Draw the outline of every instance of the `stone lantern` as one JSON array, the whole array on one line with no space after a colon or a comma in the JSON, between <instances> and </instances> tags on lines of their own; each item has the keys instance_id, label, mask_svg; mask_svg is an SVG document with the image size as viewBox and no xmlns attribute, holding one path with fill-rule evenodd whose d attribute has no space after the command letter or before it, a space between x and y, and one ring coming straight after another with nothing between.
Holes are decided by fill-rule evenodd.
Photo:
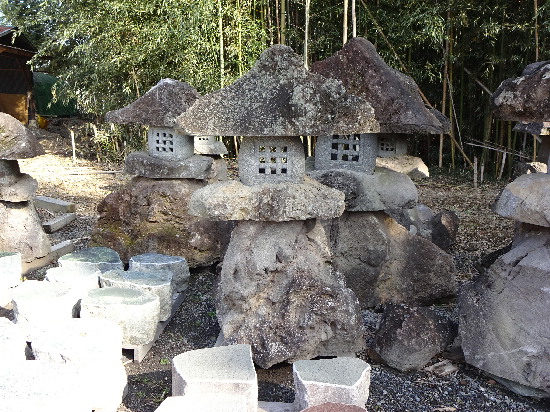
<instances>
[{"instance_id":1,"label":"stone lantern","mask_svg":"<svg viewBox=\"0 0 550 412\"><path fill-rule=\"evenodd\" d=\"M130 257L147 253L160 253L168 255L185 257L190 267L210 265L220 260L227 246L233 222L214 222L188 215L187 206L193 192L213 182L227 179L227 166L225 161L219 157L203 156L194 153L194 135L174 129L176 117L187 111L201 95L189 84L171 79L163 79L149 91L126 107L107 113L105 120L116 123L136 123L149 126L148 135L148 150L131 153L125 158L125 172L134 176L128 184L107 196L98 206L99 218L91 240L93 245L110 247L118 252L123 260L128 261Z\"/></svg>"},{"instance_id":2,"label":"stone lantern","mask_svg":"<svg viewBox=\"0 0 550 412\"><path fill-rule=\"evenodd\" d=\"M509 251L500 255L487 270L463 286L459 298L459 333L466 362L479 368L516 393L539 398L550 398L550 358L547 353L550 342L550 324L548 320L550 281L550 175L545 173L531 173L520 176L505 187L493 207L495 212L516 222L515 233ZM491 97L495 117L504 120L543 124L550 121L550 61L533 63L527 66L520 77L505 80Z\"/></svg>"},{"instance_id":3,"label":"stone lantern","mask_svg":"<svg viewBox=\"0 0 550 412\"><path fill-rule=\"evenodd\" d=\"M536 157L536 161L540 163L547 164L550 162L550 122L524 122L520 121L514 126L513 131L516 131L533 135L534 138L540 141L540 146L538 149Z\"/></svg>"},{"instance_id":4,"label":"stone lantern","mask_svg":"<svg viewBox=\"0 0 550 412\"><path fill-rule=\"evenodd\" d=\"M29 130L23 124L13 117L4 113L0 113L0 251L20 252L23 261L27 262L46 256L51 250L51 245L45 233L33 203L38 185L35 179L26 174L21 173L18 160L37 156L43 154L43 149Z\"/></svg>"},{"instance_id":5,"label":"stone lantern","mask_svg":"<svg viewBox=\"0 0 550 412\"><path fill-rule=\"evenodd\" d=\"M455 269L451 257L432 243L415 235L417 233L431 240L430 222L433 216L429 208L417 208L418 193L415 185L407 174L398 172L386 162L387 167L377 167L380 151L384 152L384 161L395 159L395 155L406 153L406 133L445 133L448 129L448 121L439 113L426 107L421 99L417 86L412 79L387 66L377 53L373 45L364 38L357 37L352 39L336 54L312 65L311 70L324 76L340 80L348 92L367 100L374 109L376 118L380 125L380 133L329 136L319 137L315 155L315 171L309 172L309 176L326 185L342 191L346 194L346 209L342 216L325 221L325 231L330 234L330 244L335 268L345 275L348 286L357 294L361 306L371 307L390 302L414 304L431 302L452 295L456 289L454 278Z\"/></svg>"},{"instance_id":6,"label":"stone lantern","mask_svg":"<svg viewBox=\"0 0 550 412\"><path fill-rule=\"evenodd\" d=\"M198 99L194 105L176 120L177 127L185 133L197 135L244 136L239 155L239 181L219 182L194 193L190 203L190 214L214 220L238 220L223 262L216 310L222 333L219 342L227 344L247 343L251 345L255 362L264 369L279 362L355 352L362 344L361 332L362 324L354 293L342 285L342 279L332 268L326 235L319 220L339 216L343 211L344 195L305 176L305 163L303 146L299 136L367 133L379 131L370 105L362 99L348 94L339 81L308 72L299 56L286 46L276 45L264 51L252 69L231 85Z\"/></svg>"}]
</instances>

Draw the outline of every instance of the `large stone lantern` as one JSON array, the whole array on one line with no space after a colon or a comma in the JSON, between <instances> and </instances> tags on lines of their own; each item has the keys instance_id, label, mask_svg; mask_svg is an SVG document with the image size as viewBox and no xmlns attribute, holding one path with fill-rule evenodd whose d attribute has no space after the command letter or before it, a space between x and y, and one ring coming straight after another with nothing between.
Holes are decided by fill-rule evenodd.
<instances>
[{"instance_id":1,"label":"large stone lantern","mask_svg":"<svg viewBox=\"0 0 550 412\"><path fill-rule=\"evenodd\" d=\"M343 279L333 270L326 235L318 219L328 219L341 215L344 207L344 195L305 176L305 163L303 146L299 136L366 133L379 131L372 109L365 100L348 94L339 82L308 72L299 56L286 46L276 45L265 51L250 71L231 85L197 100L193 106L176 120L177 127L187 134L206 135L244 136L239 155L239 181L220 182L195 192L190 203L190 213L209 219L238 221L223 261L216 309L223 336L220 341L227 344L246 343L252 345L254 360L260 367L269 367L276 363L310 358L321 355L335 355L356 352L362 345L362 323L355 294L344 286Z\"/></svg>"}]
</instances>

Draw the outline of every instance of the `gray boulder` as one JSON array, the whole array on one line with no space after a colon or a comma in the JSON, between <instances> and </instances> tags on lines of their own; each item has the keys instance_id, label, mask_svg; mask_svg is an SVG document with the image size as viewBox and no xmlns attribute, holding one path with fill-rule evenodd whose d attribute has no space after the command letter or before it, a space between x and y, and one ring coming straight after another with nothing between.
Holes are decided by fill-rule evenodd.
<instances>
[{"instance_id":1,"label":"gray boulder","mask_svg":"<svg viewBox=\"0 0 550 412\"><path fill-rule=\"evenodd\" d=\"M451 344L456 336L456 327L450 320L427 307L411 307L404 305L389 304L385 306L380 325L376 333L371 351L374 355L390 366L401 371L417 370L423 368L433 357L442 352L447 346Z\"/></svg>"},{"instance_id":2,"label":"gray boulder","mask_svg":"<svg viewBox=\"0 0 550 412\"><path fill-rule=\"evenodd\" d=\"M418 199L418 191L411 179L406 175L385 169L377 169L375 173L371 175L350 170L340 169L332 169L328 170L318 170L307 173L310 177L327 186L345 193L346 211L362 212L401 208L410 208L415 206Z\"/></svg>"},{"instance_id":3,"label":"gray boulder","mask_svg":"<svg viewBox=\"0 0 550 412\"><path fill-rule=\"evenodd\" d=\"M278 136L325 135L378 132L379 127L370 104L363 99L349 94L339 81L310 72L304 67L302 57L294 53L291 48L283 45L274 45L262 53L252 69L232 84L198 99L193 106L176 119L176 128L189 135L262 136Z\"/></svg>"},{"instance_id":4,"label":"gray boulder","mask_svg":"<svg viewBox=\"0 0 550 412\"><path fill-rule=\"evenodd\" d=\"M278 223L252 222L240 222L233 232L230 245L224 258L216 305L217 315L226 344L251 344L255 363L263 368L268 368L275 364L286 361L292 362L301 359L309 359L322 355L333 356L357 352L363 346L362 331L362 321L357 300L353 292L345 287L343 280L331 269L330 254L322 226L314 220Z\"/></svg>"},{"instance_id":5,"label":"gray boulder","mask_svg":"<svg viewBox=\"0 0 550 412\"><path fill-rule=\"evenodd\" d=\"M135 101L123 108L106 113L105 121L115 123L136 123L145 125L173 127L175 118L188 109L200 95L194 88L187 83L171 79L163 79L146 93Z\"/></svg>"},{"instance_id":6,"label":"gray boulder","mask_svg":"<svg viewBox=\"0 0 550 412\"><path fill-rule=\"evenodd\" d=\"M496 118L506 120L513 120L527 122L542 122L550 120L550 61L543 61L534 63L527 66L520 77L516 78L511 78L504 80L491 97L492 108Z\"/></svg>"},{"instance_id":7,"label":"gray boulder","mask_svg":"<svg viewBox=\"0 0 550 412\"><path fill-rule=\"evenodd\" d=\"M456 242L459 225L459 218L455 212L448 210L444 210L435 215L431 222L432 230L431 238L432 242L447 252Z\"/></svg>"},{"instance_id":8,"label":"gray boulder","mask_svg":"<svg viewBox=\"0 0 550 412\"><path fill-rule=\"evenodd\" d=\"M418 87L412 78L391 68L381 59L372 43L361 37L356 37L348 41L340 51L324 60L313 64L311 70L326 77L340 80L348 92L364 98L374 107L376 119L380 122L380 133L447 133L449 128L448 121L442 123L434 113L435 109L428 110L422 100Z\"/></svg>"},{"instance_id":9,"label":"gray boulder","mask_svg":"<svg viewBox=\"0 0 550 412\"><path fill-rule=\"evenodd\" d=\"M20 202L14 203L10 202L0 201L0 222L2 222L0 229L0 250L17 252L21 252L22 260L29 261L46 256L51 250L51 245L49 240L42 228L42 224L36 211L31 202Z\"/></svg>"},{"instance_id":10,"label":"gray boulder","mask_svg":"<svg viewBox=\"0 0 550 412\"><path fill-rule=\"evenodd\" d=\"M550 174L534 173L520 176L504 188L499 198L493 206L493 210L501 216L511 218L517 221L541 226L550 227Z\"/></svg>"},{"instance_id":11,"label":"gray boulder","mask_svg":"<svg viewBox=\"0 0 550 412\"><path fill-rule=\"evenodd\" d=\"M507 253L498 258L485 274L464 285L459 292L459 333L466 362L491 374L530 388L539 389L539 396L550 397L550 358L547 351L550 346L550 322L548 322L548 307L550 288L550 233L542 233L537 235L534 234L518 244ZM519 393L526 392L519 390L520 386L516 385Z\"/></svg>"},{"instance_id":12,"label":"gray boulder","mask_svg":"<svg viewBox=\"0 0 550 412\"><path fill-rule=\"evenodd\" d=\"M340 217L323 223L328 236L333 259L334 268L345 276L347 286L355 292L362 307L372 307L386 303L404 303L412 305L427 305L435 301L452 296L456 291L455 268L452 257L428 240L410 233L384 212L346 212Z\"/></svg>"},{"instance_id":13,"label":"gray boulder","mask_svg":"<svg viewBox=\"0 0 550 412\"><path fill-rule=\"evenodd\" d=\"M92 245L109 247L117 251L123 260L127 261L133 256L145 253L160 253L177 256L185 256L190 267L206 266L221 260L228 243L233 226L232 222L215 222L189 215L187 211L192 194L197 190L207 186L205 181L186 179L150 179L142 177L135 177L125 186L109 195L98 205L99 219L92 235Z\"/></svg>"},{"instance_id":14,"label":"gray boulder","mask_svg":"<svg viewBox=\"0 0 550 412\"><path fill-rule=\"evenodd\" d=\"M8 114L0 112L0 159L13 160L29 158L44 154L44 150L30 130L25 127L20 121Z\"/></svg>"},{"instance_id":15,"label":"gray boulder","mask_svg":"<svg viewBox=\"0 0 550 412\"><path fill-rule=\"evenodd\" d=\"M220 220L237 220L278 221L303 220L315 218L322 218L327 219L341 215L344 210L344 195L339 191L323 185L311 179L306 179L303 184L293 183L265 184L252 186L248 186L236 181L222 182L210 185L194 192L189 204L189 213L194 216L198 216L205 219Z\"/></svg>"}]
</instances>

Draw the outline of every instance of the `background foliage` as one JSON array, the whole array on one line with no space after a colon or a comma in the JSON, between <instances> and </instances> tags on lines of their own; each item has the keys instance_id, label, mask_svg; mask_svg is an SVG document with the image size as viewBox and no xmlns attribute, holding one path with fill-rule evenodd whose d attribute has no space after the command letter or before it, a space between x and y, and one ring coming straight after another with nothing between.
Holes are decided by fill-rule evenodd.
<instances>
[{"instance_id":1,"label":"background foliage","mask_svg":"<svg viewBox=\"0 0 550 412\"><path fill-rule=\"evenodd\" d=\"M162 78L168 77L186 81L205 94L230 83L248 70L263 50L271 44L283 42L302 54L305 37L306 0L0 0L0 9L7 22L18 26L41 50L33 62L36 70L46 70L60 78L59 98L75 98L81 111L100 123L105 112L124 106L145 92ZM482 156L484 162L499 163L499 153L480 149L465 143L482 141L486 145L502 145L518 151L529 152L531 141L510 133L510 125L493 120L488 103L488 95L479 84L492 91L506 78L519 75L524 66L536 60L549 60L550 2L537 0L443 0L436 2L424 0L356 0L357 34L368 38L388 64L411 75L432 104L453 120L453 136L461 143L469 156ZM343 36L344 0L311 0L309 23L308 61L323 59L341 48ZM415 147L436 162L438 138L420 137ZM447 138L444 153L446 162L461 164ZM350 38L352 21L348 19Z\"/></svg>"}]
</instances>

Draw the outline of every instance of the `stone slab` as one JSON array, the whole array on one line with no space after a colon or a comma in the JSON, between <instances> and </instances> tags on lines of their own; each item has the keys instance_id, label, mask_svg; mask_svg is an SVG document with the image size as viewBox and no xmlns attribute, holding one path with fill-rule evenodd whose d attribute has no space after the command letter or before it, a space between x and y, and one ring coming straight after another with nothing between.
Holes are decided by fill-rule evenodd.
<instances>
[{"instance_id":1,"label":"stone slab","mask_svg":"<svg viewBox=\"0 0 550 412\"><path fill-rule=\"evenodd\" d=\"M411 208L415 206L418 200L418 191L411 179L406 175L386 169L378 169L371 175L346 169L334 169L330 170L317 170L307 174L322 184L345 193L346 211L355 212L365 212L401 208Z\"/></svg>"},{"instance_id":2,"label":"stone slab","mask_svg":"<svg viewBox=\"0 0 550 412\"><path fill-rule=\"evenodd\" d=\"M150 271L168 270L172 273L173 292L181 292L187 288L188 280L190 276L189 268L186 258L179 256L172 256L156 253L145 253L130 258L129 263L129 270Z\"/></svg>"},{"instance_id":3,"label":"stone slab","mask_svg":"<svg viewBox=\"0 0 550 412\"><path fill-rule=\"evenodd\" d=\"M180 396L172 396L165 399L154 412L244 412L249 410L246 398L242 396L216 393L213 393L206 396L194 396L190 395Z\"/></svg>"},{"instance_id":4,"label":"stone slab","mask_svg":"<svg viewBox=\"0 0 550 412\"><path fill-rule=\"evenodd\" d=\"M9 288L14 287L20 284L22 280L22 269L21 254L18 252L0 252L0 289L5 289Z\"/></svg>"},{"instance_id":5,"label":"stone slab","mask_svg":"<svg viewBox=\"0 0 550 412\"><path fill-rule=\"evenodd\" d=\"M158 296L160 305L159 320L164 321L170 316L171 312L172 296L173 292L172 283L172 272L168 271L148 271L130 270L126 271L122 270L113 270L101 273L99 277L101 287L116 287L133 289L148 292Z\"/></svg>"},{"instance_id":6,"label":"stone slab","mask_svg":"<svg viewBox=\"0 0 550 412\"><path fill-rule=\"evenodd\" d=\"M180 128L186 134L192 135L225 136L297 136L308 135L312 136L357 133L375 133L379 131L379 126L374 116L374 112L369 102L348 93L339 81L309 72L304 66L302 57L294 53L292 49L283 45L274 45L263 52L251 70L232 84L198 99L193 106L176 119L176 128Z\"/></svg>"},{"instance_id":7,"label":"stone slab","mask_svg":"<svg viewBox=\"0 0 550 412\"><path fill-rule=\"evenodd\" d=\"M70 213L75 212L76 208L74 203L69 202L45 196L36 196L34 200L35 207L45 209L54 212Z\"/></svg>"},{"instance_id":8,"label":"stone slab","mask_svg":"<svg viewBox=\"0 0 550 412\"><path fill-rule=\"evenodd\" d=\"M0 199L4 201L13 202L26 202L32 200L35 196L38 186L38 182L28 174L21 174L16 177L14 182L8 186L4 185L0 185Z\"/></svg>"},{"instance_id":9,"label":"stone slab","mask_svg":"<svg viewBox=\"0 0 550 412\"><path fill-rule=\"evenodd\" d=\"M49 234L53 233L63 228L69 224L76 220L76 213L67 213L60 216L54 218L48 221L43 223L42 226L45 232Z\"/></svg>"},{"instance_id":10,"label":"stone slab","mask_svg":"<svg viewBox=\"0 0 550 412\"><path fill-rule=\"evenodd\" d=\"M517 221L545 227L550 227L550 175L542 173L533 173L520 176L506 186L501 193L499 198L493 206L493 210L501 216L511 218Z\"/></svg>"},{"instance_id":11,"label":"stone slab","mask_svg":"<svg viewBox=\"0 0 550 412\"><path fill-rule=\"evenodd\" d=\"M143 291L137 290L114 287L95 289L89 292L87 296L82 299L80 316L83 318L98 318L112 320L116 322L121 328L123 332L123 345L141 345L150 343L154 340L159 320L159 310L160 306L158 296Z\"/></svg>"},{"instance_id":12,"label":"stone slab","mask_svg":"<svg viewBox=\"0 0 550 412\"><path fill-rule=\"evenodd\" d=\"M183 353L173 358L172 367L172 395L177 396L194 396L204 399L211 398L213 394L240 396L246 398L246 408L242 411L256 412L258 403L258 387L256 374L252 360L252 354L250 345L234 345L194 350Z\"/></svg>"},{"instance_id":13,"label":"stone slab","mask_svg":"<svg viewBox=\"0 0 550 412\"><path fill-rule=\"evenodd\" d=\"M166 179L170 178L185 179L212 180L225 180L227 175L227 170L225 162L221 159L213 159L209 157L198 155L194 155L188 158L181 160L174 160L155 157L147 152L133 152L128 155L125 160L125 173L140 176L157 179Z\"/></svg>"},{"instance_id":14,"label":"stone slab","mask_svg":"<svg viewBox=\"0 0 550 412\"><path fill-rule=\"evenodd\" d=\"M221 182L209 185L193 193L189 206L189 214L203 218L221 221L240 220L271 221L275 222L321 218L327 219L339 216L344 212L344 195L340 191L332 189L313 180L306 178L303 184L287 183L248 186L236 181Z\"/></svg>"},{"instance_id":15,"label":"stone slab","mask_svg":"<svg viewBox=\"0 0 550 412\"><path fill-rule=\"evenodd\" d=\"M117 252L112 249L104 247L91 247L61 256L58 260L60 266L67 269L75 269L82 273L93 273L99 270L103 272L111 270L123 269L124 266Z\"/></svg>"},{"instance_id":16,"label":"stone slab","mask_svg":"<svg viewBox=\"0 0 550 412\"><path fill-rule=\"evenodd\" d=\"M295 403L299 410L329 402L339 403L364 407L368 399L370 383L371 366L359 358L334 358L333 359L303 360L294 362L293 371L295 386Z\"/></svg>"}]
</instances>

